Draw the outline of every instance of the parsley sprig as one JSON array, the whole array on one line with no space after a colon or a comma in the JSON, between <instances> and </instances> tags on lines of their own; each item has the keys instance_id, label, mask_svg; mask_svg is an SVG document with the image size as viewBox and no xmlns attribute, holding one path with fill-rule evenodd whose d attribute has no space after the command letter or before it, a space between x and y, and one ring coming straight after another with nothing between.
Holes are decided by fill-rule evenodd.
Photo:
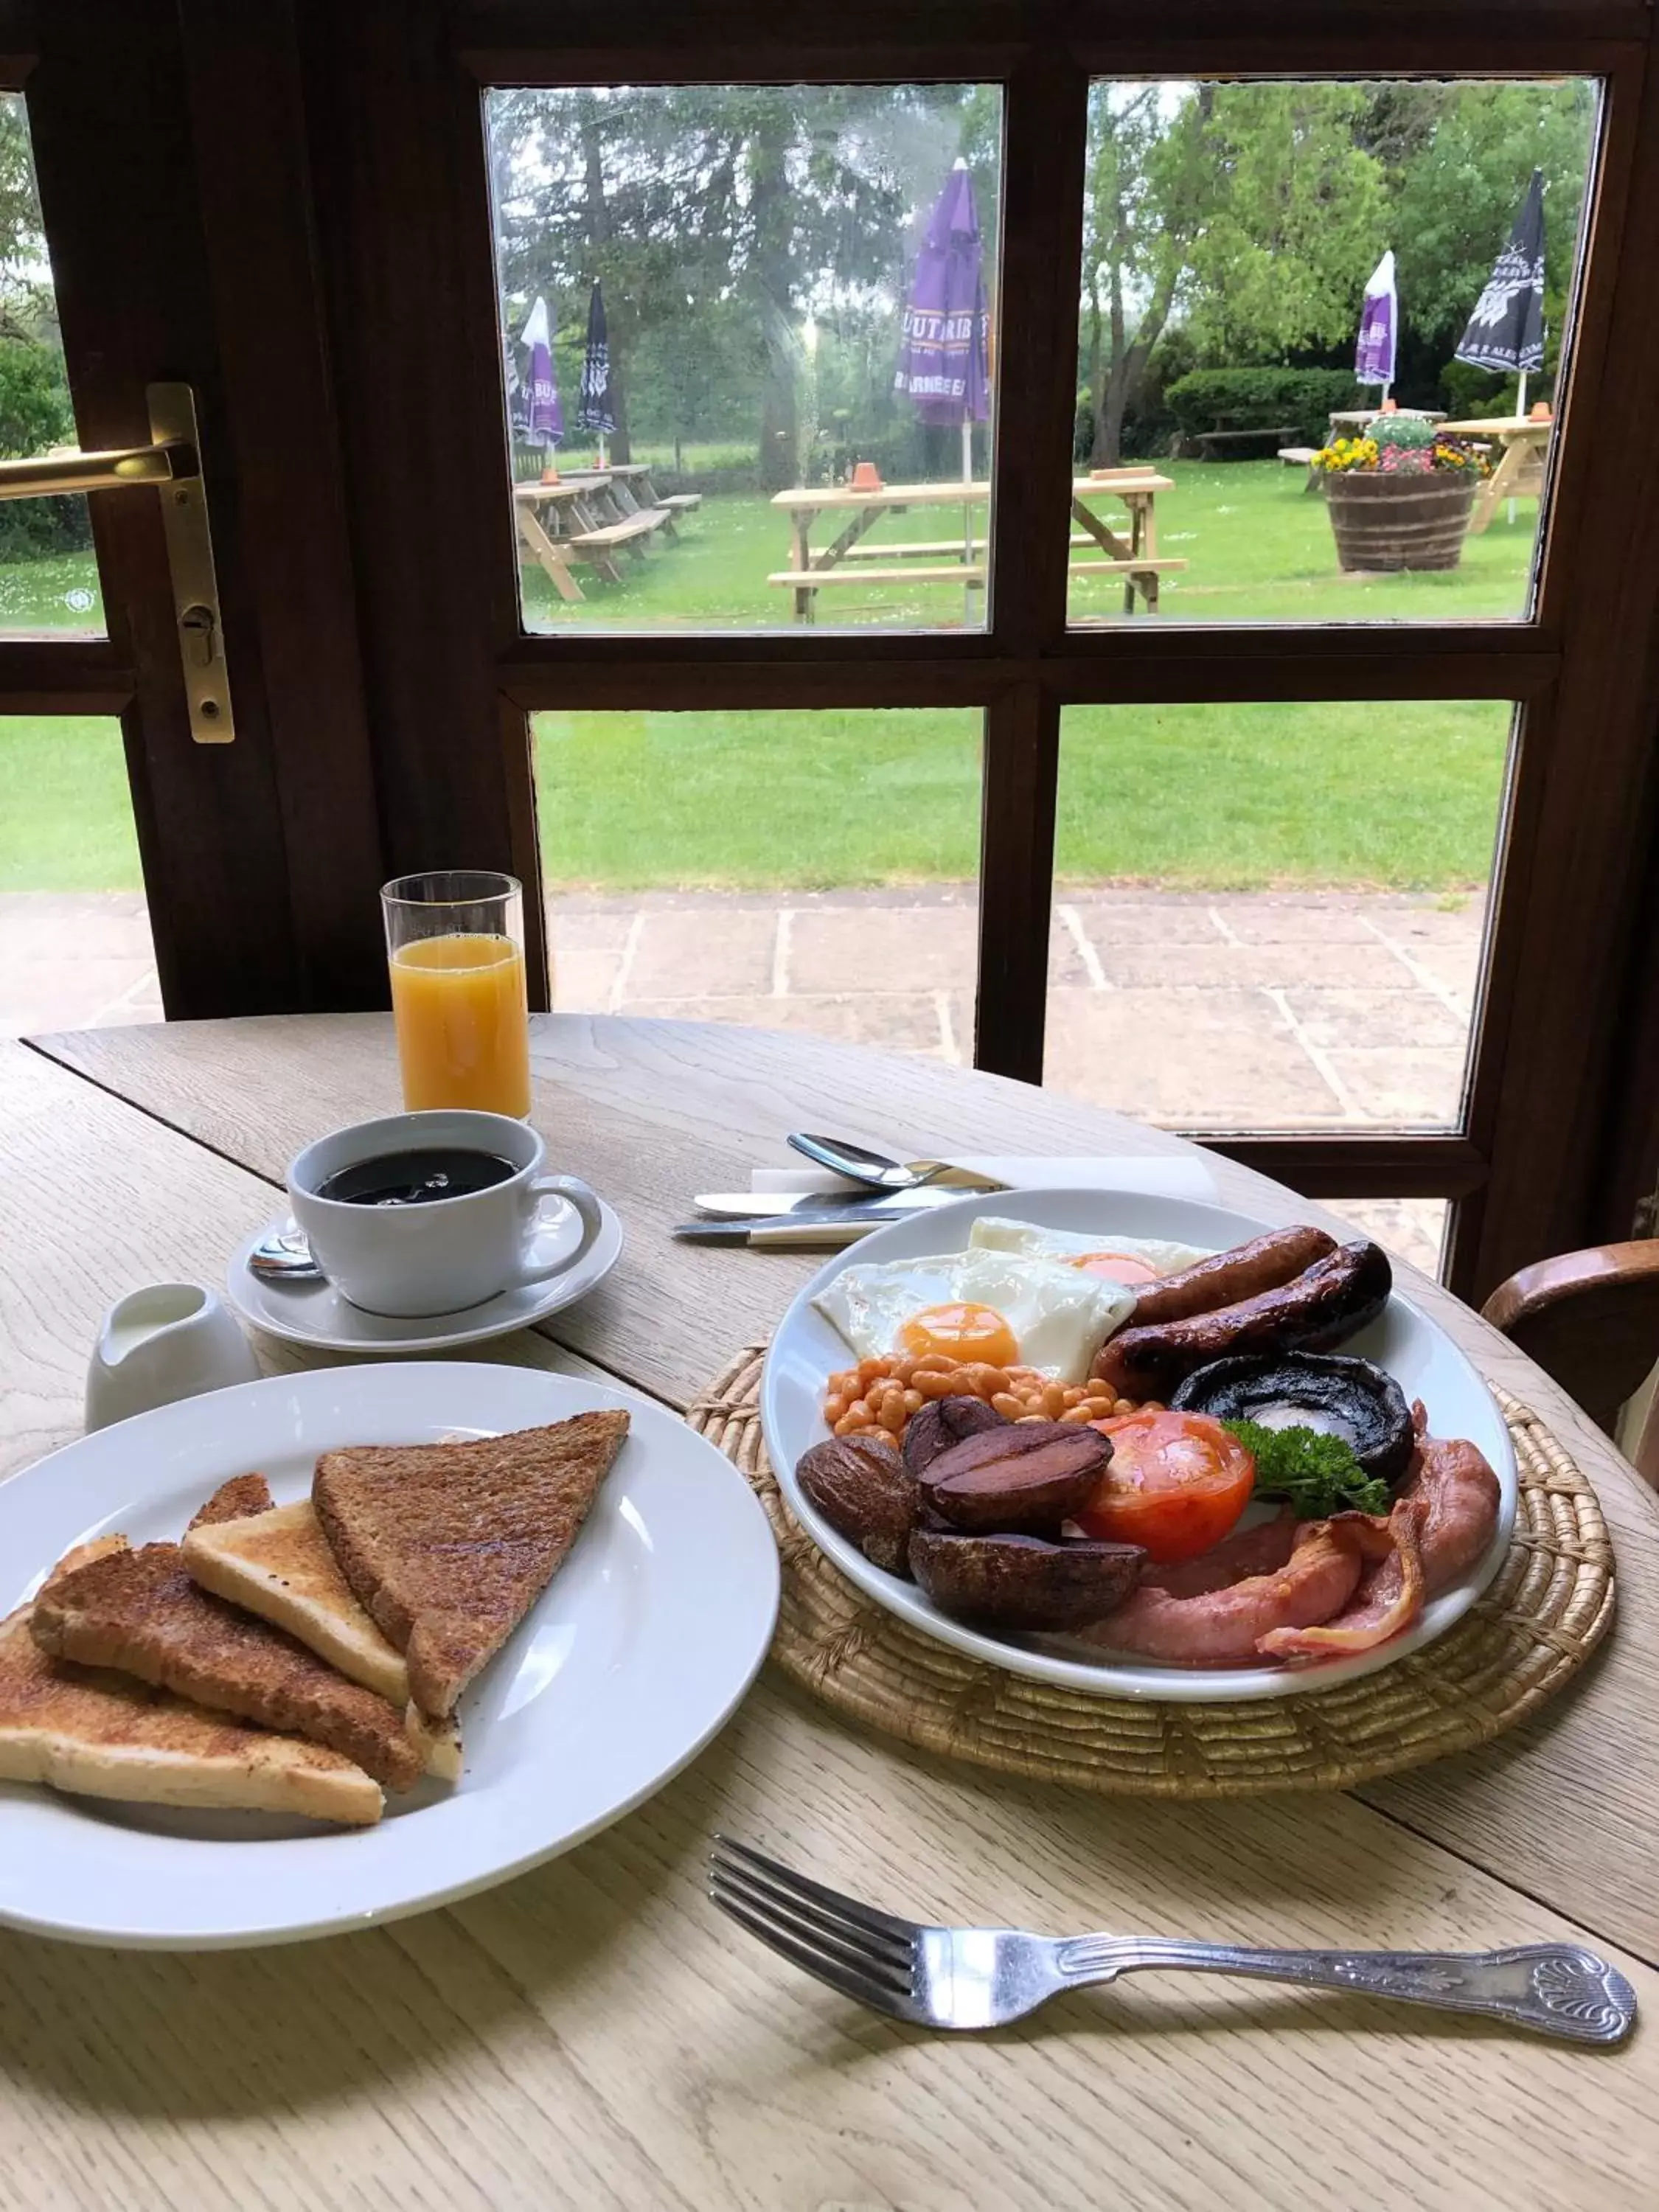
<instances>
[{"instance_id":1,"label":"parsley sprig","mask_svg":"<svg viewBox=\"0 0 1659 2212\"><path fill-rule=\"evenodd\" d=\"M1286 1498L1302 1520L1322 1519L1341 1510L1352 1509L1373 1514L1387 1514L1392 1500L1387 1483L1366 1474L1345 1438L1303 1425L1271 1429L1246 1419L1226 1419L1221 1424L1251 1452L1255 1462L1255 1496Z\"/></svg>"}]
</instances>

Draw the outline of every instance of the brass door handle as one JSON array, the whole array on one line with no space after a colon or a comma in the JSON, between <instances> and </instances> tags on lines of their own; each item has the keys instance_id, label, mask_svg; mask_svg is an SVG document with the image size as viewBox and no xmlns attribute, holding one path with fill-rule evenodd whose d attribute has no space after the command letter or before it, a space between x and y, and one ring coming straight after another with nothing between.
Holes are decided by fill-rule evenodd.
<instances>
[{"instance_id":1,"label":"brass door handle","mask_svg":"<svg viewBox=\"0 0 1659 2212\"><path fill-rule=\"evenodd\" d=\"M157 383L146 387L153 440L149 447L96 452L65 451L0 464L0 500L150 487L161 493L165 534L192 737L199 744L231 743L234 730L224 655L223 630L199 455L194 395L187 383Z\"/></svg>"}]
</instances>

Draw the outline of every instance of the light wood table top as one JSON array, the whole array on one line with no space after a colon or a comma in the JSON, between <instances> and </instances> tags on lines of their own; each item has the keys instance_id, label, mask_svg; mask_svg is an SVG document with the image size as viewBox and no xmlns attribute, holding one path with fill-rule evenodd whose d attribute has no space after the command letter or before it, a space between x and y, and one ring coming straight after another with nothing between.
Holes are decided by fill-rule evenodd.
<instances>
[{"instance_id":1,"label":"light wood table top","mask_svg":"<svg viewBox=\"0 0 1659 2212\"><path fill-rule=\"evenodd\" d=\"M1443 434L1495 437L1505 441L1525 436L1542 444L1547 441L1555 426L1553 417L1524 416L1507 418L1474 418L1438 422L1436 428Z\"/></svg>"},{"instance_id":2,"label":"light wood table top","mask_svg":"<svg viewBox=\"0 0 1659 2212\"><path fill-rule=\"evenodd\" d=\"M587 1845L490 1893L386 1928L282 1950L188 1956L101 1953L0 1933L0 2205L630 2208L630 2212L960 2212L1125 2207L1595 2212L1652 2205L1659 2166L1659 1504L1542 1375L1446 1294L1402 1269L1407 1285L1503 1384L1536 1407L1596 1480L1619 1554L1620 1615L1579 1688L1489 1748L1353 1792L1200 1805L1142 1803L1024 1784L922 1756L841 1721L768 1674L717 1741L656 1798ZM0 1051L0 1474L76 1435L84 1361L102 1307L139 1282L184 1273L218 1280L238 1239L276 1206L283 1164L305 1139L399 1102L389 1020L343 1015L79 1032ZM899 1152L1169 1152L1178 1141L1055 1095L941 1066L758 1031L560 1015L535 1023L536 1117L555 1158L616 1201L629 1239L624 1261L591 1301L479 1356L614 1376L684 1407L742 1339L765 1332L814 1262L811 1256L673 1245L665 1232L697 1188L735 1187L802 1122ZM865 2014L743 1937L702 1899L701 1860L717 1826L772 1846L846 1889L919 1917L1202 1936L1277 1944L1468 1948L1563 1936L1590 1942L1630 1974L1650 2021L1620 2052L1583 2052L1459 2019L1271 1986L1150 1976L1059 2002L1022 2027L989 2038L932 2038ZM1271 1218L1327 1218L1317 1206L1214 1157L1218 1198ZM313 1363L270 1346L272 1367Z\"/></svg>"},{"instance_id":3,"label":"light wood table top","mask_svg":"<svg viewBox=\"0 0 1659 2212\"><path fill-rule=\"evenodd\" d=\"M537 481L521 482L514 486L514 500L534 506L562 504L577 501L606 489L616 471L586 473L579 476L562 475L557 483L547 483Z\"/></svg>"},{"instance_id":4,"label":"light wood table top","mask_svg":"<svg viewBox=\"0 0 1659 2212\"><path fill-rule=\"evenodd\" d=\"M948 482L883 485L869 489L857 489L844 484L784 489L773 495L771 504L785 510L811 512L983 502L991 495L989 482Z\"/></svg>"}]
</instances>

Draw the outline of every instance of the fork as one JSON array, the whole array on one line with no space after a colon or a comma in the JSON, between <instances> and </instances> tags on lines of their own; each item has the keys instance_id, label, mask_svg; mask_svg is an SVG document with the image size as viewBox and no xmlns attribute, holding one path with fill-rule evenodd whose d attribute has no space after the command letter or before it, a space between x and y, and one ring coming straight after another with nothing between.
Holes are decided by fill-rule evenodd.
<instances>
[{"instance_id":1,"label":"fork","mask_svg":"<svg viewBox=\"0 0 1659 2212\"><path fill-rule=\"evenodd\" d=\"M728 1837L716 1836L709 1861L708 1893L716 1905L779 1954L839 1992L901 2021L937 2029L972 2030L1002 2026L1023 2017L1064 1990L1111 1983L1125 1972L1177 1968L1338 1990L1486 2016L1572 2041L1606 2045L1621 2042L1634 2027L1635 1990L1618 1970L1582 1947L1559 1943L1523 1946L1480 1954L1261 1949L1186 1940L1089 1935L1056 1940L1009 1929L915 1924L849 1898Z\"/></svg>"}]
</instances>

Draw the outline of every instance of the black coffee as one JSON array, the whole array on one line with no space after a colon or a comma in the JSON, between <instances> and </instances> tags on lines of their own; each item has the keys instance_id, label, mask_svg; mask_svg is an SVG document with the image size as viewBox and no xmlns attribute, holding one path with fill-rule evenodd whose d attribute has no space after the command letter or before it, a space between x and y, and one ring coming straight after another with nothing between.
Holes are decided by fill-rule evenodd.
<instances>
[{"instance_id":1,"label":"black coffee","mask_svg":"<svg viewBox=\"0 0 1659 2212\"><path fill-rule=\"evenodd\" d=\"M318 1197L353 1205L384 1206L420 1205L470 1194L502 1184L518 1171L508 1159L484 1152L453 1147L433 1147L386 1154L340 1170L319 1186Z\"/></svg>"}]
</instances>

